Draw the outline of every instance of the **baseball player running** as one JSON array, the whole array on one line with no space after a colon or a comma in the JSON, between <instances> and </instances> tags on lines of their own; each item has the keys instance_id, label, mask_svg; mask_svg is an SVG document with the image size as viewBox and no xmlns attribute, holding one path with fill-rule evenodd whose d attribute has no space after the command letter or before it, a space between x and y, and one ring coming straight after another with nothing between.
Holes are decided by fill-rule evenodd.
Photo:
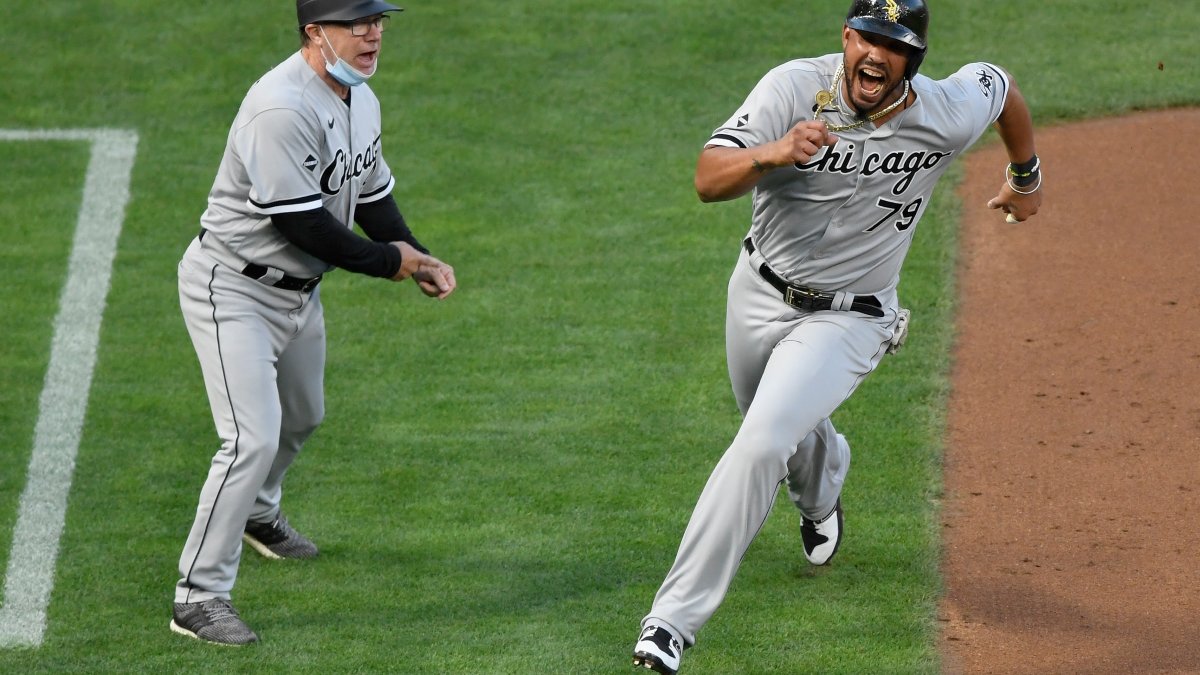
<instances>
[{"instance_id":1,"label":"baseball player running","mask_svg":"<svg viewBox=\"0 0 1200 675\"><path fill-rule=\"evenodd\" d=\"M678 671L682 654L722 601L746 551L768 514L780 485L785 484L800 516L800 540L810 564L827 565L843 541L843 510L840 496L851 458L849 443L830 422L830 415L904 338L908 316L896 300L900 268L936 182L954 159L995 123L1010 159L1005 182L988 205L1021 222L1038 212L1041 180L1030 113L1010 74L990 63L971 63L940 81L916 74L925 55L929 13L924 0L853 0L842 30L843 52L786 62L767 73L727 122L715 130L699 156L694 183L702 202L730 200L752 192L752 219L728 286L726 335L729 375L744 422L700 495L674 561L647 614L633 652L633 665L671 675Z\"/></svg>"},{"instance_id":2,"label":"baseball player running","mask_svg":"<svg viewBox=\"0 0 1200 675\"><path fill-rule=\"evenodd\" d=\"M323 380L326 340L319 282L332 267L397 281L412 277L426 295L444 299L457 287L453 268L434 257L412 235L391 194L395 181L381 151L380 102L364 82L375 72L388 15L400 8L380 0L296 0L301 49L268 72L250 88L233 123L197 237L186 250L178 269L181 309L201 366L213 418L222 443L211 464L180 560L171 630L212 643L240 645L258 640L230 603L244 541L268 558L312 558L318 548L289 524L280 509L284 474L324 415ZM356 221L369 239L352 232Z\"/></svg>"}]
</instances>

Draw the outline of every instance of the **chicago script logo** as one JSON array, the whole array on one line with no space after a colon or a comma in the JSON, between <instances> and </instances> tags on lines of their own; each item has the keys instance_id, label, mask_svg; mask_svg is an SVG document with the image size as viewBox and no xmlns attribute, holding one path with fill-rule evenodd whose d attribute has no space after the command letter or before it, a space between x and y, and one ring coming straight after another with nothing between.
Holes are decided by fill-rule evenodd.
<instances>
[{"instance_id":1,"label":"chicago script logo","mask_svg":"<svg viewBox=\"0 0 1200 675\"><path fill-rule=\"evenodd\" d=\"M377 136L367 148L351 157L345 149L339 148L334 155L333 159L324 169L321 176L321 186L323 193L331 195L337 194L347 182L353 178L357 178L371 172L378 162L380 151L380 137Z\"/></svg>"},{"instance_id":2,"label":"chicago script logo","mask_svg":"<svg viewBox=\"0 0 1200 675\"><path fill-rule=\"evenodd\" d=\"M906 191L915 177L920 171L933 169L943 160L953 155L953 152L919 151L914 152L896 151L881 155L874 152L863 157L860 164L854 143L849 143L843 151L839 151L837 146L827 146L820 159L804 164L796 164L797 168L804 171L818 171L850 175L859 172L866 178L877 174L902 176L892 188L892 194L899 195Z\"/></svg>"}]
</instances>

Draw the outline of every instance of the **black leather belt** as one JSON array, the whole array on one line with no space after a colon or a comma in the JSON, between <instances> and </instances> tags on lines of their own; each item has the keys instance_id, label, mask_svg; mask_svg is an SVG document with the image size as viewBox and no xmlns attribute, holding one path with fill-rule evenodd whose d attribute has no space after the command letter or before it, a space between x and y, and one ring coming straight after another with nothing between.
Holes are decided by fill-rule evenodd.
<instances>
[{"instance_id":1,"label":"black leather belt","mask_svg":"<svg viewBox=\"0 0 1200 675\"><path fill-rule=\"evenodd\" d=\"M285 290L309 293L314 289L322 279L321 275L311 278L301 278L284 275L273 283L266 284L273 287ZM258 281L269 272L268 267L252 263L248 263L241 271L242 274Z\"/></svg>"},{"instance_id":2,"label":"black leather belt","mask_svg":"<svg viewBox=\"0 0 1200 675\"><path fill-rule=\"evenodd\" d=\"M261 279L270 272L268 267L253 263L248 263L239 271L243 275L267 285L284 290L297 291L308 293L315 289L322 279L322 274L312 278L302 278L284 275L272 283ZM202 227L199 234L199 239L203 240L207 230Z\"/></svg>"},{"instance_id":3,"label":"black leather belt","mask_svg":"<svg viewBox=\"0 0 1200 675\"><path fill-rule=\"evenodd\" d=\"M764 262L758 269L760 276L782 294L785 303L797 309L808 311L832 310L835 297L833 293L790 284L779 276ZM877 317L884 317L881 301L873 295L854 295L849 310ZM755 248L751 238L745 238L744 246L748 253L754 253Z\"/></svg>"}]
</instances>

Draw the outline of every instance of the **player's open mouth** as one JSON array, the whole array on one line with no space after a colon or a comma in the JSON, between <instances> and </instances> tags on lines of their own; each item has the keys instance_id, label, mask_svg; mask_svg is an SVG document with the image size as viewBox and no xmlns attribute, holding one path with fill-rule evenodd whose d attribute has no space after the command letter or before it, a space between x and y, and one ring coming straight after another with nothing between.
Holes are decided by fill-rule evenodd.
<instances>
[{"instance_id":1,"label":"player's open mouth","mask_svg":"<svg viewBox=\"0 0 1200 675\"><path fill-rule=\"evenodd\" d=\"M870 97L878 96L882 91L886 82L885 76L883 72L867 67L863 67L858 70L858 77L859 87L863 94Z\"/></svg>"}]
</instances>

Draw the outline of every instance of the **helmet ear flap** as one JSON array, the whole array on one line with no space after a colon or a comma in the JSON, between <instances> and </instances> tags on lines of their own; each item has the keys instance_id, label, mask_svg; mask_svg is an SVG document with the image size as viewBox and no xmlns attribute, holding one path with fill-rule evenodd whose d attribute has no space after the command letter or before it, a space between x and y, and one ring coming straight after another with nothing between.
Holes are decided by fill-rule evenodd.
<instances>
[{"instance_id":1,"label":"helmet ear flap","mask_svg":"<svg viewBox=\"0 0 1200 675\"><path fill-rule=\"evenodd\" d=\"M922 49L918 51L914 50L910 56L906 65L905 76L910 81L914 78L926 54L927 49Z\"/></svg>"}]
</instances>

